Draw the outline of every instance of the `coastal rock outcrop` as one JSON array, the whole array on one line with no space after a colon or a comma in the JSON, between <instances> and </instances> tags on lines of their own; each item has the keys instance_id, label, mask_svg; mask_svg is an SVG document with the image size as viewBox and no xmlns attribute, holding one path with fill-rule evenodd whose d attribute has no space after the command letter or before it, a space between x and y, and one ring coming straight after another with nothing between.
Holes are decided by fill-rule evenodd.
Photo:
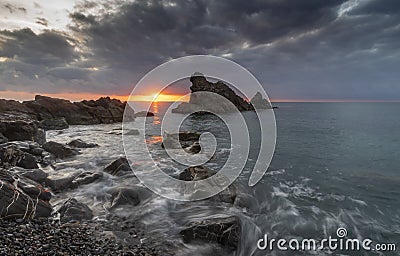
<instances>
[{"instance_id":1,"label":"coastal rock outcrop","mask_svg":"<svg viewBox=\"0 0 400 256\"><path fill-rule=\"evenodd\" d=\"M10 100L0 99L0 133L10 141L17 140L31 140L39 142L40 134L37 132L43 132L41 128L48 130L66 129L70 125L84 125L121 122L123 119L123 115L126 103L116 99L112 99L108 97L103 97L96 100L86 100L79 102L72 102L68 100L53 98L45 96L37 95L34 100L21 102Z\"/></svg>"}]
</instances>

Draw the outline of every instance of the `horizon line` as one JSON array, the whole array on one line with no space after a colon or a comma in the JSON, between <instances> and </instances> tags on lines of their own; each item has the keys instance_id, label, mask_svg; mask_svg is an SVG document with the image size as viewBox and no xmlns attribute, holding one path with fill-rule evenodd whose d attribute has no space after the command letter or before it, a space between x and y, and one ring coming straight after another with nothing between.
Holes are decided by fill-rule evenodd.
<instances>
[{"instance_id":1,"label":"horizon line","mask_svg":"<svg viewBox=\"0 0 400 256\"><path fill-rule=\"evenodd\" d=\"M70 100L70 101L95 100L101 97L108 97L118 99L122 101L127 101L130 97L127 95L112 95L84 93L32 93L26 92L4 91L0 91L0 99L12 100L23 101L30 100L34 100L35 95L40 95ZM281 99L270 99L270 103L310 103L314 102L327 103L331 102L346 103L354 102L377 103L381 102L384 103L400 103L400 99L301 99L303 98L295 99L292 98L288 99ZM175 102L175 100L171 100L177 98L178 94L165 94L166 97L158 97L158 100L155 102ZM142 98L144 100L129 100L135 102L152 102L152 96L146 96ZM169 101L168 96L173 96Z\"/></svg>"}]
</instances>

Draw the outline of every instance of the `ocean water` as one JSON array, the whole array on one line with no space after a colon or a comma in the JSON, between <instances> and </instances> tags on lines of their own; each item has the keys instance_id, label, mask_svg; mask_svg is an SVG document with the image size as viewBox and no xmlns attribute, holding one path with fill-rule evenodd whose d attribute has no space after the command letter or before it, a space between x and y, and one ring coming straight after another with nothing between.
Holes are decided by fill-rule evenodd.
<instances>
[{"instance_id":1,"label":"ocean water","mask_svg":"<svg viewBox=\"0 0 400 256\"><path fill-rule=\"evenodd\" d=\"M235 183L239 196L246 199L247 207L226 204L210 200L191 202L180 202L155 196L150 200L134 208L124 208L119 213L142 223L150 234L174 246L168 248L178 255L232 255L217 245L206 243L183 244L179 235L181 228L190 221L202 219L235 215L240 218L242 227L241 245L235 255L299 255L398 255L394 252L331 251L326 248L318 251L263 251L256 249L257 241L266 234L270 237L292 239L312 238L318 240L336 235L336 230L340 227L346 228L348 237L362 239L369 238L375 243L398 243L400 239L400 121L400 103L275 103L280 108L275 111L278 136L275 153L268 172L256 186L250 188L247 184L250 171L258 155L259 133L256 116L250 112L244 113L251 135L250 153L244 170ZM66 130L47 132L48 139L65 143L76 138L99 144L99 148L82 150L82 154L66 162L60 162L48 171L57 175L83 171L100 171L108 163L125 154L119 130L122 124L111 125L73 126ZM139 183L135 176L115 177L106 174L102 180L56 196L53 201L58 204L67 197L72 196L88 204L94 211L99 221L103 221L109 205L110 189ZM190 116L182 125L182 129L213 133L218 143L216 154L205 166L217 171L227 158L231 148L228 129L216 116ZM157 113L155 117L146 119L146 143L153 157L164 171L172 176L178 175L182 167L168 157L161 147L160 126L167 103L157 103L149 110ZM133 166L147 166L141 155L146 153L144 148L136 147L141 137L131 136L130 145L138 153ZM136 110L142 110L139 103Z\"/></svg>"}]
</instances>

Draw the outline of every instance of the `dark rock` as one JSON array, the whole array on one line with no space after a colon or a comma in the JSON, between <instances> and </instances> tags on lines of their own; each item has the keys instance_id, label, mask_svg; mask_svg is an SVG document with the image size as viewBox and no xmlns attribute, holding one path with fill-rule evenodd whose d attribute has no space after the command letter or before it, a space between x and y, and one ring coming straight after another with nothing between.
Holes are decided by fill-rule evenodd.
<instances>
[{"instance_id":1,"label":"dark rock","mask_svg":"<svg viewBox=\"0 0 400 256\"><path fill-rule=\"evenodd\" d=\"M74 140L68 143L67 145L74 148L94 148L99 146L98 144L92 143L87 143L81 140L81 139L78 139Z\"/></svg>"},{"instance_id":2,"label":"dark rock","mask_svg":"<svg viewBox=\"0 0 400 256\"><path fill-rule=\"evenodd\" d=\"M237 194L236 188L234 185L230 185L230 186L216 195L211 198L213 200L219 201L230 204L234 204Z\"/></svg>"},{"instance_id":3,"label":"dark rock","mask_svg":"<svg viewBox=\"0 0 400 256\"><path fill-rule=\"evenodd\" d=\"M163 141L161 145L164 149L166 147L171 149L176 148L187 148L191 146L196 142L198 142L201 135L200 133L196 132L184 131L182 131L178 133L172 133L170 134L166 132L165 131Z\"/></svg>"},{"instance_id":4,"label":"dark rock","mask_svg":"<svg viewBox=\"0 0 400 256\"><path fill-rule=\"evenodd\" d=\"M35 141L42 145L45 141L45 134L43 130L38 127L38 122L28 117L21 114L4 113L0 113L0 133L9 141Z\"/></svg>"},{"instance_id":5,"label":"dark rock","mask_svg":"<svg viewBox=\"0 0 400 256\"><path fill-rule=\"evenodd\" d=\"M73 221L90 220L93 218L93 214L91 210L87 205L77 201L75 198L69 198L60 208L58 211L60 213L60 217L61 221L66 222Z\"/></svg>"},{"instance_id":6,"label":"dark rock","mask_svg":"<svg viewBox=\"0 0 400 256\"><path fill-rule=\"evenodd\" d=\"M121 122L123 118L123 114L126 103L120 101L115 99L110 99L109 97L101 98L95 101L94 100L77 102L71 102L67 100L53 98L37 95L34 101L27 101L22 104L34 112L39 120L50 120L64 118L69 125L110 123Z\"/></svg>"},{"instance_id":7,"label":"dark rock","mask_svg":"<svg viewBox=\"0 0 400 256\"><path fill-rule=\"evenodd\" d=\"M15 177L9 172L3 169L0 169L0 217L13 218L24 218L49 217L52 211L52 207L48 202L52 195L46 190L42 188L39 184L22 177Z\"/></svg>"},{"instance_id":8,"label":"dark rock","mask_svg":"<svg viewBox=\"0 0 400 256\"><path fill-rule=\"evenodd\" d=\"M37 161L37 159L32 155L19 149L16 145L9 145L4 147L0 147L0 166L7 167L17 166L20 167L28 169L34 169L38 168Z\"/></svg>"},{"instance_id":9,"label":"dark rock","mask_svg":"<svg viewBox=\"0 0 400 256\"><path fill-rule=\"evenodd\" d=\"M151 192L147 189L143 187L137 186L133 186L129 187L126 187L118 188L113 191L112 192L112 197L110 210L116 208L120 206L127 205L136 206L150 198L151 198Z\"/></svg>"},{"instance_id":10,"label":"dark rock","mask_svg":"<svg viewBox=\"0 0 400 256\"><path fill-rule=\"evenodd\" d=\"M0 144L2 144L8 142L8 140L1 132L0 134Z\"/></svg>"},{"instance_id":11,"label":"dark rock","mask_svg":"<svg viewBox=\"0 0 400 256\"><path fill-rule=\"evenodd\" d=\"M257 92L255 96L251 99L250 103L252 104L254 108L259 109L272 109L272 107L271 103L267 100L263 98L260 92Z\"/></svg>"},{"instance_id":12,"label":"dark rock","mask_svg":"<svg viewBox=\"0 0 400 256\"><path fill-rule=\"evenodd\" d=\"M193 154L197 154L201 152L201 146L199 142L195 142L189 147L188 147L185 149L187 153L188 152Z\"/></svg>"},{"instance_id":13,"label":"dark rock","mask_svg":"<svg viewBox=\"0 0 400 256\"><path fill-rule=\"evenodd\" d=\"M208 219L202 221L189 223L180 233L185 243L189 243L195 240L199 240L207 242L213 242L218 243L231 249L236 250L239 244L241 233L241 228L239 219L236 217L230 217L226 218L222 218Z\"/></svg>"},{"instance_id":14,"label":"dark rock","mask_svg":"<svg viewBox=\"0 0 400 256\"><path fill-rule=\"evenodd\" d=\"M212 113L220 113L231 112L236 110L243 111L254 110L253 106L241 97L236 94L230 87L221 81L214 83L207 81L203 74L196 73L191 76L190 80L192 84L190 88L192 93L189 102L180 104L178 107L172 110L173 113L192 113L204 109ZM209 92L217 94L224 97L230 101L238 109L233 109L230 104L224 104L219 97L216 96L214 97L208 93L203 92Z\"/></svg>"},{"instance_id":15,"label":"dark rock","mask_svg":"<svg viewBox=\"0 0 400 256\"><path fill-rule=\"evenodd\" d=\"M75 177L78 175L71 175L67 176L48 176L45 180L45 184L52 189L53 192L61 192L61 191L73 188L77 187L76 186L74 183Z\"/></svg>"},{"instance_id":16,"label":"dark rock","mask_svg":"<svg viewBox=\"0 0 400 256\"><path fill-rule=\"evenodd\" d=\"M61 118L46 119L41 121L39 126L45 130L59 130L68 129L69 127L69 125L64 117L59 117Z\"/></svg>"},{"instance_id":17,"label":"dark rock","mask_svg":"<svg viewBox=\"0 0 400 256\"><path fill-rule=\"evenodd\" d=\"M119 176L123 175L127 173L132 173L132 170L129 163L127 159L123 157L120 158L114 161L105 167L104 171L114 176Z\"/></svg>"},{"instance_id":18,"label":"dark rock","mask_svg":"<svg viewBox=\"0 0 400 256\"><path fill-rule=\"evenodd\" d=\"M212 176L213 174L211 170L206 167L202 166L194 166L196 167L191 167L187 168L179 174L179 179L185 181L194 181L206 179Z\"/></svg>"},{"instance_id":19,"label":"dark rock","mask_svg":"<svg viewBox=\"0 0 400 256\"><path fill-rule=\"evenodd\" d=\"M141 111L139 112L138 112L134 114L135 118L138 117L153 117L154 115L154 113L145 111Z\"/></svg>"},{"instance_id":20,"label":"dark rock","mask_svg":"<svg viewBox=\"0 0 400 256\"><path fill-rule=\"evenodd\" d=\"M74 178L72 182L72 186L75 187L92 183L102 178L103 176L103 174L99 172L98 173L88 172L83 172Z\"/></svg>"},{"instance_id":21,"label":"dark rock","mask_svg":"<svg viewBox=\"0 0 400 256\"><path fill-rule=\"evenodd\" d=\"M123 135L139 135L140 134L139 131L140 130L132 129L128 131Z\"/></svg>"},{"instance_id":22,"label":"dark rock","mask_svg":"<svg viewBox=\"0 0 400 256\"><path fill-rule=\"evenodd\" d=\"M76 150L72 149L61 144L56 142L51 141L44 144L43 147L46 151L52 154L57 158L63 159L77 155L78 153Z\"/></svg>"},{"instance_id":23,"label":"dark rock","mask_svg":"<svg viewBox=\"0 0 400 256\"><path fill-rule=\"evenodd\" d=\"M14 167L9 170L12 173L14 173L29 179L34 181L40 183L44 182L48 176L48 174L42 170L40 169L27 169L19 167Z\"/></svg>"}]
</instances>

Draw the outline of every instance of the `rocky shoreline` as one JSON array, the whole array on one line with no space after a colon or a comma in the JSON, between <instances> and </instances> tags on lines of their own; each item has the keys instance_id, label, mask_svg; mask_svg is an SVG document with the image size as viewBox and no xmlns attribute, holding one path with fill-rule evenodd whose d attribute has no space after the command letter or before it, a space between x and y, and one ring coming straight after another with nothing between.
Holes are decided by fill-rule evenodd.
<instances>
[{"instance_id":1,"label":"rocky shoreline","mask_svg":"<svg viewBox=\"0 0 400 256\"><path fill-rule=\"evenodd\" d=\"M14 101L0 100L0 229L4 235L0 239L0 254L17 254L22 255L33 252L37 255L172 255L175 249L167 250L176 246L156 238L153 234L148 234L137 221L120 216L117 209L141 206L155 196L152 192L139 184L121 185L109 190L106 204L107 220L99 220L91 208L73 197L65 198L61 204L53 205L52 198L63 195L87 185L94 185L107 176L133 179L131 165L123 156L104 165L103 170L95 171L78 169L72 172L64 173L55 167L76 158L85 150L98 148L98 144L75 139L61 143L47 140L45 130L59 130L67 128L71 124L88 124L117 123L122 121L124 103L107 98L102 98L96 101L83 101L78 104L63 100L37 96L35 101L19 103ZM178 233L183 243L202 242L219 244L228 251L237 251L240 243L241 229L240 219L234 216L223 218L205 218L200 221L188 221ZM200 134L196 132L183 132L178 134L169 134L160 147L173 147L179 144L189 153L196 154L201 151L199 140ZM215 173L202 166L188 168L180 173L177 178L187 181L204 179L211 176ZM233 206L243 202L234 185L209 200ZM139 118L151 117L152 113L142 112L135 116ZM137 131L127 135L137 135ZM88 119L88 112L92 119Z\"/></svg>"}]
</instances>

